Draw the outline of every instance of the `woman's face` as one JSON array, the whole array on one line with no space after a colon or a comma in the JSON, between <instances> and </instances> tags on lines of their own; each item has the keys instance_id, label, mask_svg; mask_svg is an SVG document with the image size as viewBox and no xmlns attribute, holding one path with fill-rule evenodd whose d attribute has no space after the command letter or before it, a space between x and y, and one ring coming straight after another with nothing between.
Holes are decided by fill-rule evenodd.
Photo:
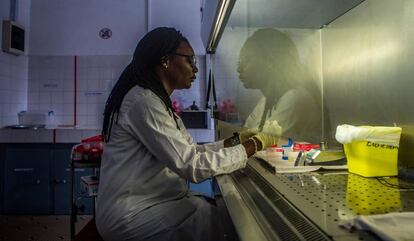
<instances>
[{"instance_id":1,"label":"woman's face","mask_svg":"<svg viewBox=\"0 0 414 241\"><path fill-rule=\"evenodd\" d=\"M263 59L259 56L255 52L250 50L244 46L240 52L239 61L237 70L239 74L239 79L243 84L245 88L252 89L257 89L262 90L267 88L268 82L272 81L269 77L269 69L263 61Z\"/></svg>"},{"instance_id":2,"label":"woman's face","mask_svg":"<svg viewBox=\"0 0 414 241\"><path fill-rule=\"evenodd\" d=\"M167 77L169 86L171 90L180 89L187 89L191 87L192 83L196 78L196 73L198 72L198 68L196 66L196 57L192 48L189 43L182 41L178 48L174 53L169 56L168 63L168 68L166 72Z\"/></svg>"}]
</instances>

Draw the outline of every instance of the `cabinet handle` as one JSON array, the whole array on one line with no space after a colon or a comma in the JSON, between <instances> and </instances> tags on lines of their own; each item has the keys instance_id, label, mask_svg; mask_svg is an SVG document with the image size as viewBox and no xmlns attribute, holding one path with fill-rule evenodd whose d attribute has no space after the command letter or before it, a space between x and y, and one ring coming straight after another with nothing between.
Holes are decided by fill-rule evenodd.
<instances>
[{"instance_id":1,"label":"cabinet handle","mask_svg":"<svg viewBox=\"0 0 414 241\"><path fill-rule=\"evenodd\" d=\"M34 168L14 168L13 171L16 172L33 172L34 170Z\"/></svg>"},{"instance_id":2,"label":"cabinet handle","mask_svg":"<svg viewBox=\"0 0 414 241\"><path fill-rule=\"evenodd\" d=\"M54 179L54 183L57 184L66 184L67 182L67 180L65 179L62 180L58 179Z\"/></svg>"}]
</instances>

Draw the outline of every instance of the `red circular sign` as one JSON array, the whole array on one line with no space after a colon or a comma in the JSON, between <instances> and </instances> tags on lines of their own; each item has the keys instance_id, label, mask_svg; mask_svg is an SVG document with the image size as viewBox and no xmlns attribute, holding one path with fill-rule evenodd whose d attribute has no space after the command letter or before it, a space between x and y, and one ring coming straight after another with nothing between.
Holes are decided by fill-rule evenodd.
<instances>
[{"instance_id":1,"label":"red circular sign","mask_svg":"<svg viewBox=\"0 0 414 241\"><path fill-rule=\"evenodd\" d=\"M109 39L112 35L112 31L108 28L104 28L99 31L99 36L103 39Z\"/></svg>"}]
</instances>

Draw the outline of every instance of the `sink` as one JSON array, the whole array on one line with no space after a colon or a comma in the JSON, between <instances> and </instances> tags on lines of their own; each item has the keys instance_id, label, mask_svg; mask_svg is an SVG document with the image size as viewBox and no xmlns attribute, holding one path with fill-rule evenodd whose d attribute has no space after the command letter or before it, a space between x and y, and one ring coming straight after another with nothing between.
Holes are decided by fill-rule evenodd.
<instances>
[{"instance_id":1,"label":"sink","mask_svg":"<svg viewBox=\"0 0 414 241\"><path fill-rule=\"evenodd\" d=\"M32 130L43 129L45 128L45 125L28 125L18 124L16 125L12 125L6 126L3 128L14 129L28 129Z\"/></svg>"}]
</instances>

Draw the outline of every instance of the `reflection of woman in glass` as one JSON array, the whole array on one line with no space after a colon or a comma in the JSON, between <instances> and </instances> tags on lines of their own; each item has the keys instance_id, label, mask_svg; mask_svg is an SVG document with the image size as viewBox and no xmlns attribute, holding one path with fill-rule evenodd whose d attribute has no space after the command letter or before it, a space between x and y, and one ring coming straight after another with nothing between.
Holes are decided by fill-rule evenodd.
<instances>
[{"instance_id":1,"label":"reflection of woman in glass","mask_svg":"<svg viewBox=\"0 0 414 241\"><path fill-rule=\"evenodd\" d=\"M321 118L320 95L319 90L308 73L300 62L298 52L293 42L283 33L274 29L260 29L253 34L244 44L241 50L238 69L240 79L246 88L257 89L261 91L264 96L259 102L253 111L246 120L245 126L251 128L257 128L262 129L267 120L276 121L280 126L282 130L282 136L289 137L299 140L314 142L319 142L321 133Z\"/></svg>"}]
</instances>

